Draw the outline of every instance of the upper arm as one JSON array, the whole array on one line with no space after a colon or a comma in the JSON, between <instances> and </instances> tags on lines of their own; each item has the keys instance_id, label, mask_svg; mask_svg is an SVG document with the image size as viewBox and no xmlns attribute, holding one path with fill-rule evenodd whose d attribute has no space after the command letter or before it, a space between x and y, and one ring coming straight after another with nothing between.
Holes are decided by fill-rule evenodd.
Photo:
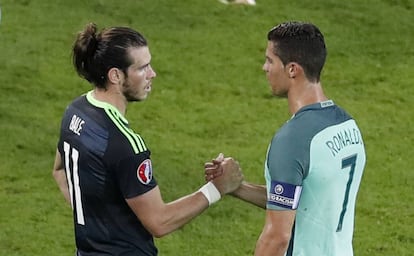
<instances>
[{"instance_id":1,"label":"upper arm","mask_svg":"<svg viewBox=\"0 0 414 256\"><path fill-rule=\"evenodd\" d=\"M55 180L57 184L65 199L69 204L71 203L68 186L66 175L64 168L63 163L60 152L57 149L56 152L52 173Z\"/></svg>"},{"instance_id":2,"label":"upper arm","mask_svg":"<svg viewBox=\"0 0 414 256\"><path fill-rule=\"evenodd\" d=\"M66 184L66 176L64 170L63 164L60 152L57 150L56 149L55 161L54 159L53 169L52 173L54 178L58 184L60 187L61 185L62 184Z\"/></svg>"},{"instance_id":3,"label":"upper arm","mask_svg":"<svg viewBox=\"0 0 414 256\"><path fill-rule=\"evenodd\" d=\"M181 227L199 214L208 207L208 201L201 192L196 192L168 203L164 203L160 190L152 174L152 164L149 156L149 152L145 152L129 157L125 158L117 163L116 174L116 179L121 192L127 203L144 227L155 237L161 237Z\"/></svg>"},{"instance_id":4,"label":"upper arm","mask_svg":"<svg viewBox=\"0 0 414 256\"><path fill-rule=\"evenodd\" d=\"M296 211L292 210L266 210L266 217L264 229L275 239L282 240L290 239L291 234L293 225L295 219Z\"/></svg>"},{"instance_id":5,"label":"upper arm","mask_svg":"<svg viewBox=\"0 0 414 256\"><path fill-rule=\"evenodd\" d=\"M264 255L281 256L285 255L291 236L296 213L296 211L292 210L274 211L276 210L267 210L265 224L263 228L262 232L256 246L255 255L266 256Z\"/></svg>"},{"instance_id":6,"label":"upper arm","mask_svg":"<svg viewBox=\"0 0 414 256\"><path fill-rule=\"evenodd\" d=\"M307 139L296 139L299 135L295 133L296 132L285 128L280 131L272 140L271 144L268 151L266 165L270 172L271 179L285 182L287 183L300 185L306 175L309 165L309 144Z\"/></svg>"},{"instance_id":7,"label":"upper arm","mask_svg":"<svg viewBox=\"0 0 414 256\"><path fill-rule=\"evenodd\" d=\"M63 169L63 164L60 152L57 149L56 151L55 158L53 168L53 172L58 171L64 170Z\"/></svg>"},{"instance_id":8,"label":"upper arm","mask_svg":"<svg viewBox=\"0 0 414 256\"><path fill-rule=\"evenodd\" d=\"M159 233L157 230L159 220L158 219L162 214L164 210L165 204L162 198L159 187L157 186L143 194L130 198L126 199L127 203L144 226L150 233L155 234Z\"/></svg>"}]
</instances>

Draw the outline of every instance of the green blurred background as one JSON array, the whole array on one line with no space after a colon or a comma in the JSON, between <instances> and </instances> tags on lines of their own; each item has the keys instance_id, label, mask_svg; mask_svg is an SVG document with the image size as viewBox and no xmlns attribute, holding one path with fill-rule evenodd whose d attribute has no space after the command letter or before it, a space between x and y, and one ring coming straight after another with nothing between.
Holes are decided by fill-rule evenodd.
<instances>
[{"instance_id":1,"label":"green blurred background","mask_svg":"<svg viewBox=\"0 0 414 256\"><path fill-rule=\"evenodd\" d=\"M152 64L157 74L153 84L153 91L147 101L129 105L127 116L133 129L141 134L152 151L153 167L165 201L170 201L196 190L203 184L203 164L221 152L235 157L241 163L246 180L264 184L263 168L266 149L275 131L290 117L286 101L272 97L262 70L267 31L275 25L286 20L310 21L318 26L325 35L329 56L322 77L322 83L328 96L344 108L358 121L364 136L367 152L367 164L357 203L354 242L355 255L414 255L413 163L414 43L414 0L291 1L257 0L257 6L224 5L215 0L127 0L123 1L107 0L0 0L1 15L0 33L0 255L74 255L74 243L71 210L65 203L51 175L61 116L65 108L73 98L91 89L90 85L77 76L71 64L71 48L76 34L89 22L96 22L100 28L114 26L130 26L142 32L148 40L153 59ZM230 197L226 197L184 228L156 241L161 255L251 255L264 222L264 211Z\"/></svg>"}]
</instances>

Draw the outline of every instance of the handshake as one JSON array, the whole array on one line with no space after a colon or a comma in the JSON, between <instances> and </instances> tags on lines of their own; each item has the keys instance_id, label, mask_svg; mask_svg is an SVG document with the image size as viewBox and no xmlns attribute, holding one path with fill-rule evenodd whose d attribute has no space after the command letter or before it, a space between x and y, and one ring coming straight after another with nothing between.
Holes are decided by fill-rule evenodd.
<instances>
[{"instance_id":1,"label":"handshake","mask_svg":"<svg viewBox=\"0 0 414 256\"><path fill-rule=\"evenodd\" d=\"M225 157L221 152L217 157L210 162L205 163L205 179L207 183L199 190L204 194L208 200L210 205L220 199L222 195L228 194L233 192L238 189L241 184L243 180L243 175L240 168L239 163L230 157Z\"/></svg>"}]
</instances>

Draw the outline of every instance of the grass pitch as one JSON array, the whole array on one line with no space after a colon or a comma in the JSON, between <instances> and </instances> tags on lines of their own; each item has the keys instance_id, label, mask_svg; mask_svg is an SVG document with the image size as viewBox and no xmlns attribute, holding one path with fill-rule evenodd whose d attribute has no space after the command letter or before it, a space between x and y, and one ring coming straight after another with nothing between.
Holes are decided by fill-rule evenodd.
<instances>
[{"instance_id":1,"label":"grass pitch","mask_svg":"<svg viewBox=\"0 0 414 256\"><path fill-rule=\"evenodd\" d=\"M309 0L284 2L269 0L257 0L257 6L224 5L214 0L158 0L124 1L96 0L86 1L2 0L1 6L0 40L0 255L74 255L74 242L71 212L54 183L51 173L61 116L67 104L75 97L92 87L77 77L71 65L70 51L76 33L88 22L93 21L101 27L120 25L130 26L142 32L148 40L153 59L152 64L158 75L153 84L153 92L147 101L129 105L127 116L133 128L143 136L153 153L154 170L165 200L169 201L198 189L203 183L203 163L221 152L236 157L241 164L247 180L263 183L263 164L267 146L273 134L289 117L286 101L272 98L261 67L263 63L267 31L276 24L286 20L310 21L318 25L325 35L328 49L328 60L321 78L326 94L356 118L363 133L367 151L367 165L358 198L354 242L355 256L411 255L414 250L413 156L414 51L412 45L414 41L414 1L400 0L357 1ZM156 241L162 255L251 255L264 221L264 211L227 196L181 230Z\"/></svg>"}]
</instances>

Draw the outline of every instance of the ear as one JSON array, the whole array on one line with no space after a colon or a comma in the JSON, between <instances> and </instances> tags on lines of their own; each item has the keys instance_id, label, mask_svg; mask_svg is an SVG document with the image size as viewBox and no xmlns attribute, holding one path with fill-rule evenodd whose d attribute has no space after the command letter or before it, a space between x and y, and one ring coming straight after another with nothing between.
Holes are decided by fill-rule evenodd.
<instances>
[{"instance_id":1,"label":"ear","mask_svg":"<svg viewBox=\"0 0 414 256\"><path fill-rule=\"evenodd\" d=\"M303 71L301 66L297 63L295 62L291 62L286 65L286 68L289 78L295 78Z\"/></svg>"},{"instance_id":2,"label":"ear","mask_svg":"<svg viewBox=\"0 0 414 256\"><path fill-rule=\"evenodd\" d=\"M124 78L124 77L123 71L117 68L112 68L108 71L107 75L108 77L108 81L113 84L118 84L122 82Z\"/></svg>"}]
</instances>

